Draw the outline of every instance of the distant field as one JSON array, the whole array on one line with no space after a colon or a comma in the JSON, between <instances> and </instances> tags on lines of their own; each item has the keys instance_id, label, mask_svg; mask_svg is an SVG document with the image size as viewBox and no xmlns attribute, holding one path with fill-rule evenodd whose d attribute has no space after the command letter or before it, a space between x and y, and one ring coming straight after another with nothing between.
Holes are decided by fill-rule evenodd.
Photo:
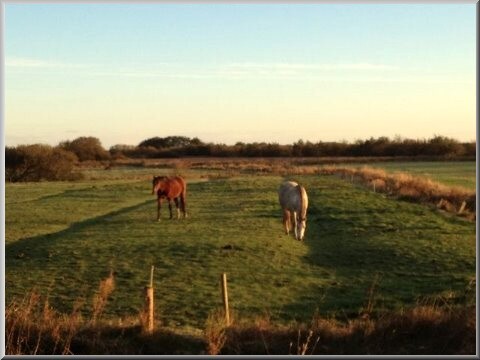
<instances>
[{"instance_id":1,"label":"distant field","mask_svg":"<svg viewBox=\"0 0 480 360\"><path fill-rule=\"evenodd\" d=\"M390 172L406 172L414 175L428 177L433 180L449 186L459 186L474 190L476 186L476 161L389 161L382 158L337 158L333 157L311 158L217 158L200 157L198 158L163 159L151 159L137 160L138 167L115 167L108 171L96 169L83 171L88 179L117 179L134 178L139 179L147 177L154 173L167 172L173 168L175 172L184 173L195 176L204 173L211 173L215 171L225 174L225 170L234 170L250 174L272 173L278 174L280 170L287 170L291 166L309 168L333 164L339 167L349 166L356 167L366 166L385 169Z\"/></svg>"},{"instance_id":2,"label":"distant field","mask_svg":"<svg viewBox=\"0 0 480 360\"><path fill-rule=\"evenodd\" d=\"M460 186L474 190L476 187L476 164L474 161L464 162L443 162L440 161L436 162L375 162L368 165L372 167L382 168L388 171L392 171L407 172L416 175L425 176L430 178L435 181L451 186Z\"/></svg>"},{"instance_id":3,"label":"distant field","mask_svg":"<svg viewBox=\"0 0 480 360\"><path fill-rule=\"evenodd\" d=\"M164 169L135 169L130 172L125 168L116 172L94 171L82 182L66 183L6 184L6 303L16 296L22 296L35 287L50 294L50 304L64 311L70 311L75 300L84 297L87 311L99 281L113 269L116 277L116 288L106 310L108 316L134 316L142 306L141 290L148 283L150 266L154 264L157 314L164 324L171 326L202 328L209 312L221 306L219 276L223 271L228 273L231 306L234 312L243 318L268 315L275 321L285 323L293 320L308 321L316 311L340 317L359 313L365 304L372 284L378 282L375 292L375 310L391 309L414 304L424 297L441 296L460 301L465 287L475 276L475 223L443 215L425 206L389 199L333 177L308 175L293 177L306 185L310 200L306 241L301 243L283 234L276 190L282 178L276 175L246 176L208 180L193 171L184 171L189 181L187 210L191 216L185 220L167 221L168 208L164 207L160 224L155 221L156 205L151 191L150 174L173 171ZM394 164L390 169L396 170L408 165ZM465 173L469 175L472 167L464 163ZM449 174L446 167L441 173Z\"/></svg>"}]
</instances>

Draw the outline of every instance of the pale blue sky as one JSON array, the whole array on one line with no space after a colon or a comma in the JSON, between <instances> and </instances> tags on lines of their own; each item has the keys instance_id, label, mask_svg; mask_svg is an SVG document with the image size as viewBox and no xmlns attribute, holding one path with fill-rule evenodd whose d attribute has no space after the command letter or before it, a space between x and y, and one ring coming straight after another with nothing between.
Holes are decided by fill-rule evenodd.
<instances>
[{"instance_id":1,"label":"pale blue sky","mask_svg":"<svg viewBox=\"0 0 480 360\"><path fill-rule=\"evenodd\" d=\"M5 145L40 142L53 144L80 136L97 136L106 147L119 143L135 145L149 137L174 135L197 136L205 141L228 143L261 141L291 143L299 139L314 141L352 140L374 136L425 138L438 134L468 141L475 139L475 4L339 5L315 4L304 5L158 4L7 4L5 13L6 95Z\"/></svg>"}]
</instances>

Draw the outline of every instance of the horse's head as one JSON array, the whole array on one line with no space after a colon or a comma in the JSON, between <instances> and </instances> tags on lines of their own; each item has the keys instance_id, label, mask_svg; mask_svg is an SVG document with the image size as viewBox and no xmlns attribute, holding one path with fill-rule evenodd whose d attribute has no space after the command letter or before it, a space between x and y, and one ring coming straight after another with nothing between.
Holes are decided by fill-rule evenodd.
<instances>
[{"instance_id":1,"label":"horse's head","mask_svg":"<svg viewBox=\"0 0 480 360\"><path fill-rule=\"evenodd\" d=\"M297 216L296 227L295 232L295 236L297 240L302 241L304 237L306 226L306 217L304 218L299 217L301 216Z\"/></svg>"},{"instance_id":2,"label":"horse's head","mask_svg":"<svg viewBox=\"0 0 480 360\"><path fill-rule=\"evenodd\" d=\"M152 194L154 194L157 192L161 185L161 183L164 179L166 177L162 176L153 176L152 185Z\"/></svg>"}]
</instances>

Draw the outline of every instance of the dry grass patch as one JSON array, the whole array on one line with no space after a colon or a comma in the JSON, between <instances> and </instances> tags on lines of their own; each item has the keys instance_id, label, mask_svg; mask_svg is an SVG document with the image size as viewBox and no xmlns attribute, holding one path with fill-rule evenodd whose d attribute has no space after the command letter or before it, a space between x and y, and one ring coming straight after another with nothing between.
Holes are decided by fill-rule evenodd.
<instances>
[{"instance_id":1,"label":"dry grass patch","mask_svg":"<svg viewBox=\"0 0 480 360\"><path fill-rule=\"evenodd\" d=\"M476 196L475 192L458 186L447 186L434 181L428 178L415 176L405 173L398 173L390 174L381 169L376 169L368 167L356 168L347 168L332 166L325 166L319 169L318 173L326 175L337 175L346 180L367 186L377 192L381 192L398 198L415 202L426 203L437 206L437 208L463 216L471 220L476 219Z\"/></svg>"},{"instance_id":2,"label":"dry grass patch","mask_svg":"<svg viewBox=\"0 0 480 360\"><path fill-rule=\"evenodd\" d=\"M81 321L81 316L79 310L79 306L74 308L71 314L60 314L50 307L47 297L43 302L41 296L34 291L20 301L13 301L6 309L5 315L6 323L6 338L5 351L7 355L22 355L26 354L33 355L47 354L66 355L71 354L70 347L73 338Z\"/></svg>"}]
</instances>

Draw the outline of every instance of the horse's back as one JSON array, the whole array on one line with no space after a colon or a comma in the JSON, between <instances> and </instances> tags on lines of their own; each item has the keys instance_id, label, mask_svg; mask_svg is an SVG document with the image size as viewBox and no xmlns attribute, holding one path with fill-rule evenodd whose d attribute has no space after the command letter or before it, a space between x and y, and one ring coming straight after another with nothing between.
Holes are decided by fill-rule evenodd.
<instances>
[{"instance_id":1,"label":"horse's back","mask_svg":"<svg viewBox=\"0 0 480 360\"><path fill-rule=\"evenodd\" d=\"M278 190L279 196L283 195L283 194L287 193L298 186L298 183L297 183L293 181L284 181L280 186Z\"/></svg>"},{"instance_id":2,"label":"horse's back","mask_svg":"<svg viewBox=\"0 0 480 360\"><path fill-rule=\"evenodd\" d=\"M299 198L298 193L297 186L298 188L298 183L291 181L284 181L280 186L278 190L279 201L282 208L287 209L291 209L295 208Z\"/></svg>"},{"instance_id":3,"label":"horse's back","mask_svg":"<svg viewBox=\"0 0 480 360\"><path fill-rule=\"evenodd\" d=\"M186 183L183 177L179 176L175 176L170 179L170 181L171 187L173 191L179 194L185 194L186 190Z\"/></svg>"},{"instance_id":4,"label":"horse's back","mask_svg":"<svg viewBox=\"0 0 480 360\"><path fill-rule=\"evenodd\" d=\"M181 195L185 198L186 190L186 183L184 179L180 176L175 176L167 177L163 176L154 177L154 182L156 181L160 182L158 183L159 195L166 196L170 198L175 198Z\"/></svg>"}]
</instances>

